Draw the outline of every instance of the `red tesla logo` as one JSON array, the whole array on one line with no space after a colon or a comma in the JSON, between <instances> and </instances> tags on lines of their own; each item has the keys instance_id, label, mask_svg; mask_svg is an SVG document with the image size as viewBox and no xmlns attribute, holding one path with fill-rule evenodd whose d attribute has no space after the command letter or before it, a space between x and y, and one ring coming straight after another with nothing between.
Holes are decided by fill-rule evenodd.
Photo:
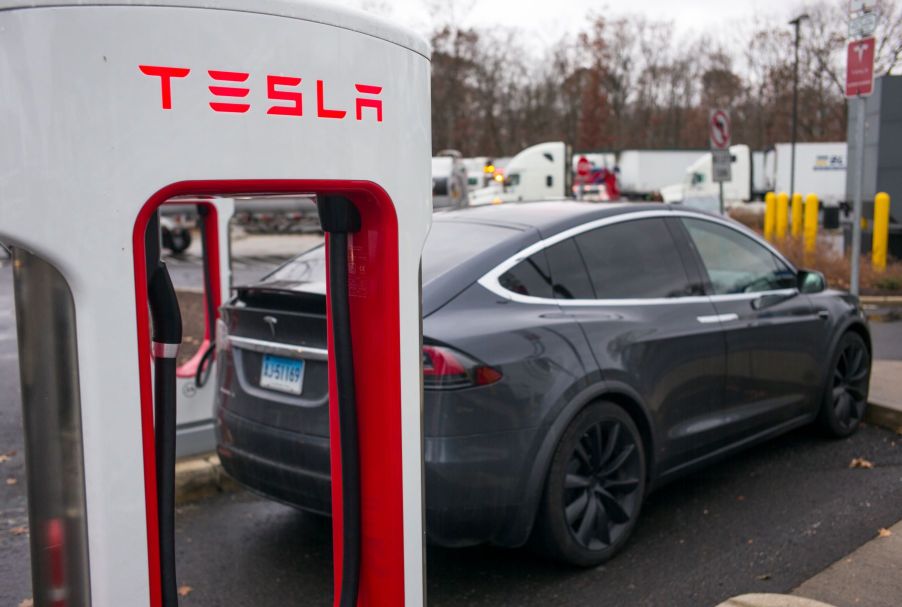
<instances>
[{"instance_id":1,"label":"red tesla logo","mask_svg":"<svg viewBox=\"0 0 902 607\"><path fill-rule=\"evenodd\" d=\"M212 98L208 105L213 111L228 113L247 113L251 106L245 99L251 91L250 87L245 85L250 78L250 73L208 69L207 74L212 81L208 88ZM300 77L268 74L266 78L267 99L273 102L265 112L270 115L303 116L304 103ZM173 81L188 77L192 69L182 67L139 65L139 70L147 76L159 78L160 88L161 109L169 110L173 108ZM358 83L354 85L357 93L355 100L355 119L362 122L365 108L372 110L368 115L375 114L376 122L383 122L382 100L377 97L384 87ZM346 117L348 110L327 106L325 80L316 80L315 88L316 102L316 117L341 120Z\"/></svg>"}]
</instances>

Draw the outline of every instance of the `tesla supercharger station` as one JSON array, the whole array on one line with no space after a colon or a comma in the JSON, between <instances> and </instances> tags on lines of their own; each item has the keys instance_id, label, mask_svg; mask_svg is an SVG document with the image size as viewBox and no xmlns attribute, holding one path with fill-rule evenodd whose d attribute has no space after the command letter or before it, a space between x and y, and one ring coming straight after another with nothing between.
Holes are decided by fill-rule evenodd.
<instances>
[{"instance_id":1,"label":"tesla supercharger station","mask_svg":"<svg viewBox=\"0 0 902 607\"><path fill-rule=\"evenodd\" d=\"M176 369L176 396L177 456L191 455L212 451L215 447L213 420L213 409L216 392L216 382L211 380L216 377L215 341L219 306L229 298L231 283L230 244L229 238L231 218L234 214L235 201L229 198L220 197L214 199L175 199L170 204L181 209L192 208L197 215L197 226L201 239L203 314L204 334L195 354Z\"/></svg>"},{"instance_id":2,"label":"tesla supercharger station","mask_svg":"<svg viewBox=\"0 0 902 607\"><path fill-rule=\"evenodd\" d=\"M155 3L0 1L0 239L13 248L28 477L35 605L171 605L171 513L160 478L170 478L167 428L173 427L174 357L180 337L171 286L153 244L156 210L174 198L314 193L328 230L332 458L336 605L417 605L423 602L423 560L419 266L421 250L431 219L429 65L427 46L420 38L385 23L323 5L274 0L205 2L198 0L161 0ZM340 441L347 415L359 427L359 442ZM341 459L350 447L360 448L356 461ZM344 515L353 512L352 493L359 499L356 521Z\"/></svg>"}]
</instances>

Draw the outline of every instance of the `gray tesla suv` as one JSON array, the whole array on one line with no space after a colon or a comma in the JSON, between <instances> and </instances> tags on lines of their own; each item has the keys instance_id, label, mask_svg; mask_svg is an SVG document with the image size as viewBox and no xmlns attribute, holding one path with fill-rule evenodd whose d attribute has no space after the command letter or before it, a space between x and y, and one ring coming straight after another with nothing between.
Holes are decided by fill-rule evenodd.
<instances>
[{"instance_id":1,"label":"gray tesla suv","mask_svg":"<svg viewBox=\"0 0 902 607\"><path fill-rule=\"evenodd\" d=\"M628 539L647 491L696 467L816 419L832 435L842 437L856 431L867 402L871 347L867 324L855 297L826 289L821 274L796 269L772 247L738 223L679 207L551 202L480 207L436 215L423 256L423 354L426 528L430 541L450 547L483 543L519 547L532 536L554 557L583 567L598 564L613 555ZM257 284L241 288L222 310L217 418L218 451L227 473L254 491L309 511L330 513L324 257L321 247L298 256Z\"/></svg>"}]
</instances>

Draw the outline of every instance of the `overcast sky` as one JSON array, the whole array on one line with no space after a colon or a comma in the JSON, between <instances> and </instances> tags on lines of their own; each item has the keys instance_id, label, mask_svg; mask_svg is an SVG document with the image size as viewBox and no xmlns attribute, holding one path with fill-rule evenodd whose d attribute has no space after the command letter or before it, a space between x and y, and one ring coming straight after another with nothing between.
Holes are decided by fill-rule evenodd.
<instances>
[{"instance_id":1,"label":"overcast sky","mask_svg":"<svg viewBox=\"0 0 902 607\"><path fill-rule=\"evenodd\" d=\"M454 20L468 26L490 27L496 25L512 27L536 38L538 47L544 47L554 42L566 33L578 31L585 22L586 15L592 12L613 15L639 13L652 18L673 21L679 34L705 31L721 38L730 24L745 22L756 16L778 18L778 22L787 21L798 13L803 3L799 0L636 0L609 2L594 0L455 0L443 2L439 0L348 0L354 6L379 13L425 34L437 20L431 16L435 8L451 6L459 15Z\"/></svg>"}]
</instances>

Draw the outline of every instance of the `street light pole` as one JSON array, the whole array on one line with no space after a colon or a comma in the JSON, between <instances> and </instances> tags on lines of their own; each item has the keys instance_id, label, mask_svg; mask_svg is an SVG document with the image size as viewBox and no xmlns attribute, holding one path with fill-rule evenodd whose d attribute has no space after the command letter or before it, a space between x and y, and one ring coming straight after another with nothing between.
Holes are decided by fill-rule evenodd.
<instances>
[{"instance_id":1,"label":"street light pole","mask_svg":"<svg viewBox=\"0 0 902 607\"><path fill-rule=\"evenodd\" d=\"M802 14L788 23L794 26L795 31L794 44L794 65L793 88L792 116L791 129L791 150L790 183L789 192L790 198L795 192L796 147L797 133L798 105L799 52L800 32L800 25L802 21L809 18L808 14Z\"/></svg>"}]
</instances>

